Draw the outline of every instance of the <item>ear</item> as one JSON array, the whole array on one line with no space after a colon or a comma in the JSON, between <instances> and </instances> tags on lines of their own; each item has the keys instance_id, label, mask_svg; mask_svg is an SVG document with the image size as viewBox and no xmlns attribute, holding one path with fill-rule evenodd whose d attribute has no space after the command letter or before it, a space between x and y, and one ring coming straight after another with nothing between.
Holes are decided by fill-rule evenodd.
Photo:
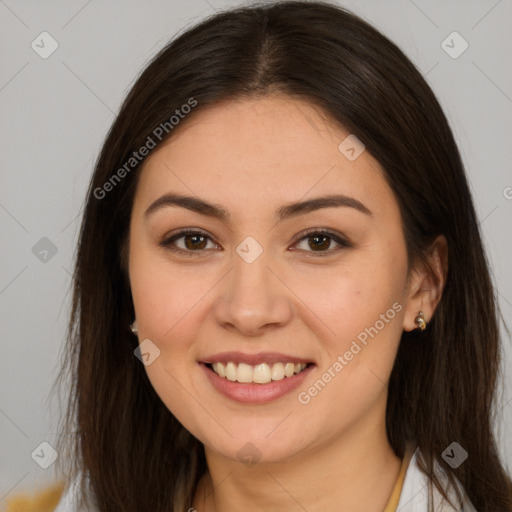
<instances>
[{"instance_id":1,"label":"ear","mask_svg":"<svg viewBox=\"0 0 512 512\"><path fill-rule=\"evenodd\" d=\"M403 331L411 331L418 328L414 320L421 310L427 324L432 318L436 308L441 298L446 281L448 269L448 245L446 239L443 235L439 235L430 246L427 256L427 263L418 264L418 268L411 269L408 285L407 299L403 324Z\"/></svg>"}]
</instances>

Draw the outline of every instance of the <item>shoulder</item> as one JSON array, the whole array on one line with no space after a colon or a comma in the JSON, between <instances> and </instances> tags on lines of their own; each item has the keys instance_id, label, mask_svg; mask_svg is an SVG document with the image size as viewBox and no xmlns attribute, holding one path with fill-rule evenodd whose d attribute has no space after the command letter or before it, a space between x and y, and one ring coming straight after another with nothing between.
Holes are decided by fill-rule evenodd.
<instances>
[{"instance_id":1,"label":"shoulder","mask_svg":"<svg viewBox=\"0 0 512 512\"><path fill-rule=\"evenodd\" d=\"M407 470L396 512L428 512L430 503L430 488L432 488L433 508L436 512L477 512L459 482L458 485L463 495L463 500L461 503L457 498L456 490L450 485L447 477L440 466L436 463L435 471L440 482L446 490L451 502L456 506L454 508L441 494L435 485L430 482L428 477L421 471L418 465L418 457L422 456L417 448L412 457Z\"/></svg>"},{"instance_id":2,"label":"shoulder","mask_svg":"<svg viewBox=\"0 0 512 512\"><path fill-rule=\"evenodd\" d=\"M62 495L57 507L52 512L91 512L97 509L86 508L79 506L79 497L81 486L82 473L79 473L75 478L70 480Z\"/></svg>"},{"instance_id":3,"label":"shoulder","mask_svg":"<svg viewBox=\"0 0 512 512\"><path fill-rule=\"evenodd\" d=\"M57 506L53 512L73 512L76 508L76 504L77 498L75 490L75 483L71 482L64 491L59 502Z\"/></svg>"}]
</instances>

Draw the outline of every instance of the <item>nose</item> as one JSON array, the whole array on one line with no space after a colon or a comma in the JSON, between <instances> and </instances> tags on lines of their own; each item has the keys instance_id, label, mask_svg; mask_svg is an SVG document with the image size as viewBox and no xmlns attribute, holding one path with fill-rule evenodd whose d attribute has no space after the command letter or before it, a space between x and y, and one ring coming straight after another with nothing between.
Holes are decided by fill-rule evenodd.
<instances>
[{"instance_id":1,"label":"nose","mask_svg":"<svg viewBox=\"0 0 512 512\"><path fill-rule=\"evenodd\" d=\"M246 260L236 252L233 253L233 266L218 288L218 296L213 304L216 321L224 328L247 336L256 337L271 329L285 326L291 320L293 313L292 293L285 283L286 281L279 273L278 265L267 252L263 251L254 261Z\"/></svg>"}]
</instances>

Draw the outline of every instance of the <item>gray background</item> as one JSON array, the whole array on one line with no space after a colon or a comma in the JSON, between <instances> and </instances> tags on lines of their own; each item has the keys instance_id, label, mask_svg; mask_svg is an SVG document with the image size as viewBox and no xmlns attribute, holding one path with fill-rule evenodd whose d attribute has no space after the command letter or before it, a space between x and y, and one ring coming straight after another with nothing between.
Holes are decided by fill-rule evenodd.
<instances>
[{"instance_id":1,"label":"gray background","mask_svg":"<svg viewBox=\"0 0 512 512\"><path fill-rule=\"evenodd\" d=\"M215 11L241 2L216 0L126 1L0 0L0 133L2 184L0 191L0 223L2 238L0 297L2 355L0 362L0 500L24 490L34 491L56 477L51 467L45 470L32 459L31 452L48 454L48 448L38 448L42 441L54 444L59 413L58 398L49 394L57 373L67 320L72 261L84 196L97 154L123 98L146 62L174 35ZM338 2L368 20L402 48L424 74L444 108L457 139L468 174L504 316L510 318L512 311L512 272L509 265L512 249L510 226L512 218L512 73L510 63L512 52L512 1L367 0ZM512 378L510 340L504 332L504 389L499 402L498 445L508 467L512 467ZM457 58L450 57L440 44L455 30L469 43L468 49ZM58 42L58 49L45 60L31 48L32 41L48 49L50 40L37 37L45 30ZM460 40L448 41L452 52L462 48ZM57 251L53 255L46 236Z\"/></svg>"}]
</instances>

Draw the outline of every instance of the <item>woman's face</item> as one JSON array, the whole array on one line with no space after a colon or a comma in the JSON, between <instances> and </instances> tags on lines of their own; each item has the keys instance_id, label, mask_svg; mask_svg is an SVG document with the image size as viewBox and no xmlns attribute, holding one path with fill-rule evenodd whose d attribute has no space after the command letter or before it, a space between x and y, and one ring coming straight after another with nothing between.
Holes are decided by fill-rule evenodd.
<instances>
[{"instance_id":1,"label":"woman's face","mask_svg":"<svg viewBox=\"0 0 512 512\"><path fill-rule=\"evenodd\" d=\"M170 141L156 149L147 159L138 184L131 220L129 243L129 274L145 368L158 396L179 421L211 451L234 460L270 461L291 460L341 440L383 430L388 381L403 328L413 321L405 316L409 292L406 251L398 205L377 161L348 133L321 115L311 104L284 96L269 96L257 99L233 101L198 111L196 117L186 120ZM178 204L163 196L190 197Z\"/></svg>"}]
</instances>

